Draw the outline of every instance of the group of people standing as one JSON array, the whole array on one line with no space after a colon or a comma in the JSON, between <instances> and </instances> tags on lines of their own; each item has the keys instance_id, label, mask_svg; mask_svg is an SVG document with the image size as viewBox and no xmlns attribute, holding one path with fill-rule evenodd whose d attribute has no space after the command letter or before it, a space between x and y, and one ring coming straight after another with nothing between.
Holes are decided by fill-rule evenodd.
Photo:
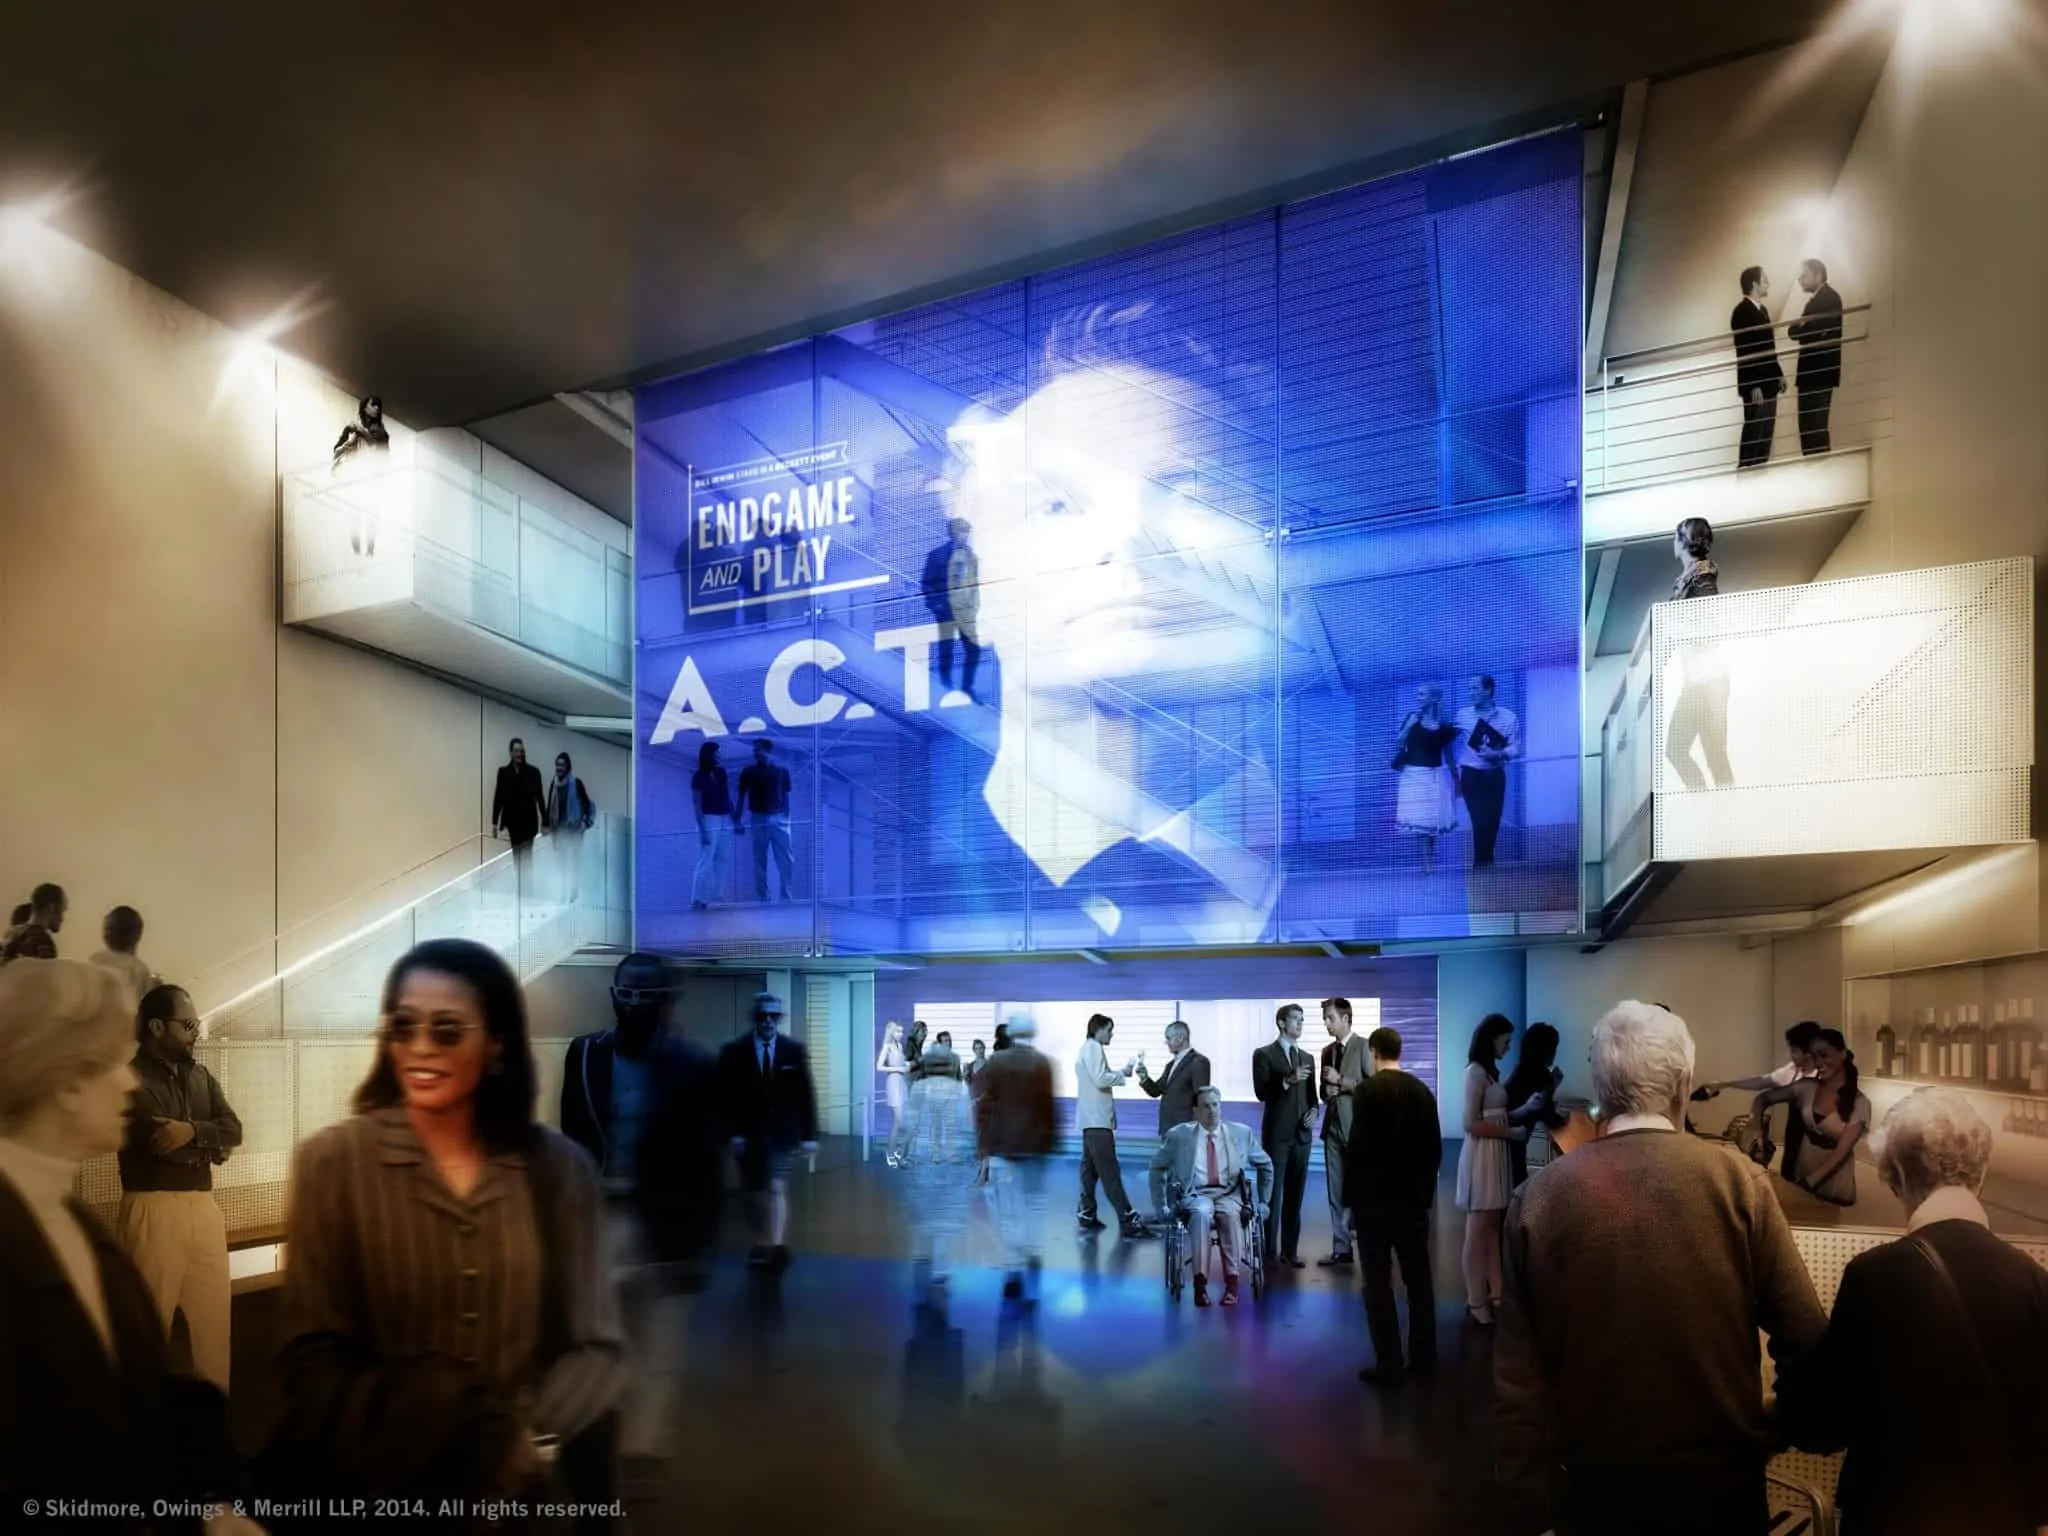
<instances>
[{"instance_id":1,"label":"group of people standing","mask_svg":"<svg viewBox=\"0 0 2048 1536\"><path fill-rule=\"evenodd\" d=\"M1844 305L1838 292L1829 284L1826 264L1811 257L1800 264L1797 283L1807 299L1801 316L1784 327L1799 349L1795 380L1802 454L1810 456L1831 451L1830 416L1832 396L1840 384ZM1762 465L1770 460L1779 399L1786 379L1778 355L1775 323L1766 304L1771 284L1762 266L1750 266L1740 273L1742 296L1731 313L1730 324L1737 361L1737 385L1744 409L1738 464L1742 469Z\"/></svg>"}]
</instances>

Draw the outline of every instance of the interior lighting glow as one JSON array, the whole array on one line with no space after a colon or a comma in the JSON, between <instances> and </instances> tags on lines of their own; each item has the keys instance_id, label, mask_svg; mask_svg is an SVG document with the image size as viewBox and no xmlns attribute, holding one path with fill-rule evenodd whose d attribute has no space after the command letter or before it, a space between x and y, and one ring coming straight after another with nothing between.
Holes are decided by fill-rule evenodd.
<instances>
[{"instance_id":1,"label":"interior lighting glow","mask_svg":"<svg viewBox=\"0 0 2048 1536\"><path fill-rule=\"evenodd\" d=\"M1965 887L1979 885L2003 865L2034 853L2034 844L2023 844L2001 849L1984 857L1971 860L1892 892L1854 910L1842 919L1845 925L1854 926L1911 908L1951 897Z\"/></svg>"},{"instance_id":2,"label":"interior lighting glow","mask_svg":"<svg viewBox=\"0 0 2048 1536\"><path fill-rule=\"evenodd\" d=\"M270 380L276 357L273 343L317 313L322 306L314 301L310 291L304 291L253 326L238 333L231 340L214 395L216 406L246 383Z\"/></svg>"}]
</instances>

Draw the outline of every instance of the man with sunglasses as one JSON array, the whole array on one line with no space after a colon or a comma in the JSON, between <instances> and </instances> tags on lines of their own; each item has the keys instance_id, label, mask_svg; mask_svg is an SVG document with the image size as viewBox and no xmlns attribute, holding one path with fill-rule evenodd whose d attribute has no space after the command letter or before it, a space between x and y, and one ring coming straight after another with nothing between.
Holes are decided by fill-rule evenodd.
<instances>
[{"instance_id":1,"label":"man with sunglasses","mask_svg":"<svg viewBox=\"0 0 2048 1536\"><path fill-rule=\"evenodd\" d=\"M670 965L659 956L634 952L618 964L611 989L615 1026L572 1040L565 1062L560 1128L595 1159L609 1206L606 1228L629 1352L640 1361L674 1361L678 1350L661 1337L666 1294L702 1290L721 1197L710 1058L668 1030L676 986ZM636 1372L623 1415L621 1451L628 1456L665 1457L675 1443L663 1378L651 1369Z\"/></svg>"},{"instance_id":2,"label":"man with sunglasses","mask_svg":"<svg viewBox=\"0 0 2048 1536\"><path fill-rule=\"evenodd\" d=\"M817 1149L818 1121L813 1081L804 1044L780 1032L785 1009L778 995L763 991L754 1000L751 1031L723 1046L718 1059L719 1091L732 1153L738 1161L755 1241L749 1259L750 1268L780 1270L788 1266L786 1241L788 1180L797 1154L813 1155Z\"/></svg>"}]
</instances>

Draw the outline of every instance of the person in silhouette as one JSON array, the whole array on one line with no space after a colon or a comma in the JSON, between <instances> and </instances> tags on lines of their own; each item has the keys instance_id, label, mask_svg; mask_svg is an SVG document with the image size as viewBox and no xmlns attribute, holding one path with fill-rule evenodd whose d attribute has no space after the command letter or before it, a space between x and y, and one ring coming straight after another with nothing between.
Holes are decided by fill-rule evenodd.
<instances>
[{"instance_id":1,"label":"person in silhouette","mask_svg":"<svg viewBox=\"0 0 2048 1536\"><path fill-rule=\"evenodd\" d=\"M1726 750L1729 682L1726 666L1717 645L1708 640L1683 646L1679 652L1683 686L1674 705L1666 746L1666 757L1688 792L1731 785L1733 776ZM1706 519L1691 516L1678 524L1672 547L1681 569L1673 583L1672 602L1718 595L1718 568L1710 557L1715 533ZM1703 778L1691 752L1697 741L1710 775Z\"/></svg>"},{"instance_id":2,"label":"person in silhouette","mask_svg":"<svg viewBox=\"0 0 2048 1536\"><path fill-rule=\"evenodd\" d=\"M391 442L385 423L381 397L373 395L360 400L356 421L345 424L332 449L331 470L338 471L348 461L363 450L387 450ZM363 507L358 510L351 529L351 548L358 555L375 556L377 527L373 509Z\"/></svg>"},{"instance_id":3,"label":"person in silhouette","mask_svg":"<svg viewBox=\"0 0 2048 1536\"><path fill-rule=\"evenodd\" d=\"M524 892L533 844L547 821L547 799L538 770L527 762L523 740L515 737L508 743L508 761L497 770L492 809L492 836L504 835L512 845L520 894Z\"/></svg>"},{"instance_id":4,"label":"person in silhouette","mask_svg":"<svg viewBox=\"0 0 2048 1536\"><path fill-rule=\"evenodd\" d=\"M976 676L982 653L978 624L979 594L978 559L971 542L972 525L965 517L954 517L948 520L949 540L928 552L921 577L921 590L926 607L941 630L938 651L940 677L946 691L940 700L943 707L973 702ZM959 694L954 693L954 659L956 638L963 655Z\"/></svg>"},{"instance_id":5,"label":"person in silhouette","mask_svg":"<svg viewBox=\"0 0 2048 1536\"><path fill-rule=\"evenodd\" d=\"M1777 355L1772 318L1763 301L1769 297L1769 280L1760 265L1744 269L1740 278L1743 295L1731 313L1730 324L1737 361L1737 388L1743 404L1743 421L1738 467L1747 469L1767 462L1771 455L1778 401L1785 379Z\"/></svg>"},{"instance_id":6,"label":"person in silhouette","mask_svg":"<svg viewBox=\"0 0 2048 1536\"><path fill-rule=\"evenodd\" d=\"M1787 335L1799 344L1796 384L1802 453L1808 456L1830 452L1831 438L1829 422L1832 394L1840 384L1844 305L1839 294L1829 283L1826 265L1815 258L1803 261L1797 282L1807 298L1801 317L1787 327Z\"/></svg>"}]
</instances>

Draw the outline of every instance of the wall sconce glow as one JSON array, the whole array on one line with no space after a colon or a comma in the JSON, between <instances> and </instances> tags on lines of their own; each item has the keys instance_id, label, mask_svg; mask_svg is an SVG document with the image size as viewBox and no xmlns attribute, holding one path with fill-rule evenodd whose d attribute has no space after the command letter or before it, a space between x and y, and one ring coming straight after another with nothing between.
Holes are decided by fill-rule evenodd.
<instances>
[{"instance_id":1,"label":"wall sconce glow","mask_svg":"<svg viewBox=\"0 0 2048 1536\"><path fill-rule=\"evenodd\" d=\"M2005 864L2033 856L2036 846L2029 843L2003 848L1984 856L1975 858L1930 877L1917 880L1857 908L1842 919L1845 925L1852 926L1870 922L1899 911L1950 896L1968 886L1979 885Z\"/></svg>"},{"instance_id":2,"label":"wall sconce glow","mask_svg":"<svg viewBox=\"0 0 2048 1536\"><path fill-rule=\"evenodd\" d=\"M49 222L78 195L72 188L64 187L32 197L0 204L0 276L29 278L39 297L48 297L55 284L57 265L52 259L64 239Z\"/></svg>"}]
</instances>

